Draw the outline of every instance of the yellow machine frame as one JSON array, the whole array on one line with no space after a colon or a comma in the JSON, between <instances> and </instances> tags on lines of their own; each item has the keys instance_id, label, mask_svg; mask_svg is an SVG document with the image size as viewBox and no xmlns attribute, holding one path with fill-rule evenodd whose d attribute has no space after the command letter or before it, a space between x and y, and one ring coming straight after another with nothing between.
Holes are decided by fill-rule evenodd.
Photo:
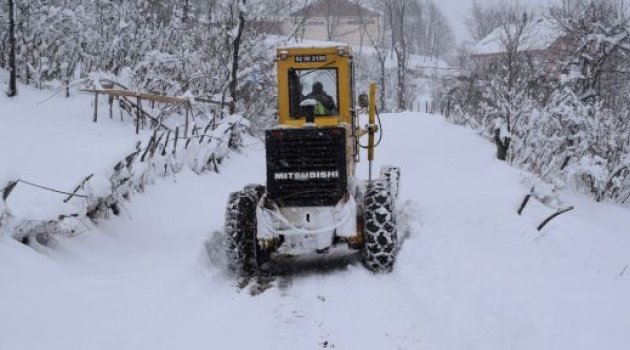
<instances>
[{"instance_id":1,"label":"yellow machine frame","mask_svg":"<svg viewBox=\"0 0 630 350\"><path fill-rule=\"evenodd\" d=\"M375 133L379 130L375 123L376 109L376 98L377 90L375 82L370 82L368 100L368 123L365 128L360 128L353 119L355 115L354 107L354 85L351 47L346 44L332 43L328 46L318 46L282 47L278 48L276 53L278 84L278 110L279 124L286 126L303 127L306 123L306 115L299 118L291 118L290 110L289 71L293 69L316 69L333 68L337 69L338 93L338 114L331 116L319 116L315 118L315 125L320 127L331 126L345 126L349 132L346 136L354 142L347 142L348 175L354 175L355 163L359 161L358 146L357 140L363 136L368 134L368 142L367 146L369 166L369 180L372 181L372 162L374 158Z\"/></svg>"},{"instance_id":2,"label":"yellow machine frame","mask_svg":"<svg viewBox=\"0 0 630 350\"><path fill-rule=\"evenodd\" d=\"M276 57L278 76L278 106L279 124L300 127L306 122L304 116L298 119L290 117L289 84L289 69L314 69L337 68L338 91L339 101L337 102L338 116L318 116L315 120L316 126L336 126L342 124L352 125L353 94L352 89L352 56L350 46L343 44L338 46L322 47L292 47L278 48ZM296 58L307 58L301 61ZM308 58L318 58L312 60Z\"/></svg>"}]
</instances>

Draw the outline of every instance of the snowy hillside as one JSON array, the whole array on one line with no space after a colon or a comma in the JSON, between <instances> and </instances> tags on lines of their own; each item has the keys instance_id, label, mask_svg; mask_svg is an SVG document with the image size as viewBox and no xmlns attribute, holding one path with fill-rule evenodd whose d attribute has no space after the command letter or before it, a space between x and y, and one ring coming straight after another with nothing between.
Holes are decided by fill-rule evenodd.
<instances>
[{"instance_id":1,"label":"snowy hillside","mask_svg":"<svg viewBox=\"0 0 630 350\"><path fill-rule=\"evenodd\" d=\"M332 269L307 269L300 274L278 277L261 283L251 282L243 288L218 265L208 261L204 246L212 231L221 230L227 194L249 183L265 181L263 144L252 144L246 153L232 157L220 175L198 176L186 170L174 179L163 180L129 203L126 214L109 220L92 232L70 239L60 239L42 255L8 237L0 237L0 349L322 349L626 349L630 341L630 272L625 271L630 263L630 217L626 209L567 195L559 200L577 208L551 221L540 233L535 227L554 210L532 200L520 217L515 213L528 189L521 173L494 159L494 147L467 129L449 125L439 116L419 114L384 114L385 139L377 152L377 164L396 164L402 168L402 209L413 218L411 236L404 242L393 274L373 275L357 263ZM128 147L125 136L117 147ZM365 162L359 171L367 174Z\"/></svg>"},{"instance_id":2,"label":"snowy hillside","mask_svg":"<svg viewBox=\"0 0 630 350\"><path fill-rule=\"evenodd\" d=\"M67 99L60 94L51 98L55 91L40 91L28 86L20 86L20 95L12 99L7 98L5 94L0 94L0 130L2 130L0 158L1 159L0 180L4 186L6 178L20 179L50 187L69 190L91 173L100 173L114 164L122 157L132 151L138 141L145 140L148 136L144 133L136 136L129 120L121 123L118 119L100 118L96 124L92 120L92 99L86 95L79 95L74 89L71 97ZM9 201L15 215L36 219L54 217L62 213L68 214L73 208L69 206L61 209L59 203L59 195L22 185L15 190ZM0 81L4 80L6 72L0 70ZM101 116L107 115L105 104ZM40 204L33 207L32 203Z\"/></svg>"}]
</instances>

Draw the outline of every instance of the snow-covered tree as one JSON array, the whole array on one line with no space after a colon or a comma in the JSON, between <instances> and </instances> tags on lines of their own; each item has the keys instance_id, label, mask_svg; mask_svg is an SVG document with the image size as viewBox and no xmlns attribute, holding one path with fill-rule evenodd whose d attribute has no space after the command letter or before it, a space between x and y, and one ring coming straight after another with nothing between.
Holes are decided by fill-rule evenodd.
<instances>
[{"instance_id":1,"label":"snow-covered tree","mask_svg":"<svg viewBox=\"0 0 630 350\"><path fill-rule=\"evenodd\" d=\"M8 0L8 29L9 61L8 66L10 73L10 78L7 93L8 97L13 97L17 95L17 86L16 82L17 78L16 57L16 49L15 26L15 11L14 0Z\"/></svg>"},{"instance_id":2,"label":"snow-covered tree","mask_svg":"<svg viewBox=\"0 0 630 350\"><path fill-rule=\"evenodd\" d=\"M506 160L510 156L512 139L521 132L516 126L519 119L530 111L532 104L529 86L542 76L542 71L532 66L533 62L526 49L531 42L531 16L527 15L527 9L515 4L505 4L501 6L494 5L489 9L481 9L473 7L473 17L482 16L475 11L485 14L490 13L494 15L493 21L500 24L492 32L500 48L500 53L488 63L480 65L470 65L467 76L453 93L457 93L456 109L475 119L475 124L482 128L486 136L494 140L497 147L497 157L502 160ZM480 30L476 26L470 30Z\"/></svg>"},{"instance_id":3,"label":"snow-covered tree","mask_svg":"<svg viewBox=\"0 0 630 350\"><path fill-rule=\"evenodd\" d=\"M521 44L527 23L522 28L516 20L509 26L503 25L494 30L503 32L504 55L489 65L479 67L471 66L463 80L452 90L456 106L464 117L459 122L471 121L471 125L497 144L498 156L534 173L558 187L571 186L592 196L597 200L610 199L623 202L630 198L630 86L630 24L622 1L612 0L565 1L549 9L545 16L558 33L558 41L541 65L535 60L524 59L517 46ZM507 18L519 19L516 13Z\"/></svg>"},{"instance_id":4,"label":"snow-covered tree","mask_svg":"<svg viewBox=\"0 0 630 350\"><path fill-rule=\"evenodd\" d=\"M476 41L483 39L502 24L503 12L503 6L501 1L493 1L473 0L473 1L468 14L464 19L470 35Z\"/></svg>"},{"instance_id":5,"label":"snow-covered tree","mask_svg":"<svg viewBox=\"0 0 630 350\"><path fill-rule=\"evenodd\" d=\"M584 101L602 99L606 106L612 106L621 101L617 97L617 89L622 85L627 86L627 82L630 78L630 23L623 1L613 0L603 0L599 1L587 0L571 1L565 0L559 5L551 8L549 16L552 21L563 33L564 42L560 63L574 89Z\"/></svg>"},{"instance_id":6,"label":"snow-covered tree","mask_svg":"<svg viewBox=\"0 0 630 350\"><path fill-rule=\"evenodd\" d=\"M24 83L35 82L38 87L52 86L59 87L95 73L112 78L128 88L157 93L180 96L188 92L218 104L218 109L227 113L243 113L257 120L269 120L273 117L270 107L275 89L270 89L274 77L267 72L273 62L272 45L255 26L247 26L248 22L261 17L266 8L263 1L223 0L204 1L146 0L129 1L111 0L30 0L16 3L16 38L18 45L16 56L17 77ZM7 68L10 50L4 29L8 27L7 5L0 6L0 67Z\"/></svg>"},{"instance_id":7,"label":"snow-covered tree","mask_svg":"<svg viewBox=\"0 0 630 350\"><path fill-rule=\"evenodd\" d=\"M364 0L356 1L357 5L367 6L380 12L383 17L383 25L378 31L378 36L369 31L365 31L364 45L372 47L373 52L370 58L366 59L364 54L357 64L361 74L368 75L369 79L358 80L365 82L375 79L379 84L380 108L387 110L403 110L411 104L416 94L414 87L410 82L409 59L412 55L417 55L445 59L451 55L454 44L454 38L450 28L443 14L432 0L398 0L386 1ZM386 64L389 60L389 67L394 66L394 70L388 70ZM366 26L365 19L361 18L362 26ZM392 75L396 79L389 79L388 75Z\"/></svg>"}]
</instances>

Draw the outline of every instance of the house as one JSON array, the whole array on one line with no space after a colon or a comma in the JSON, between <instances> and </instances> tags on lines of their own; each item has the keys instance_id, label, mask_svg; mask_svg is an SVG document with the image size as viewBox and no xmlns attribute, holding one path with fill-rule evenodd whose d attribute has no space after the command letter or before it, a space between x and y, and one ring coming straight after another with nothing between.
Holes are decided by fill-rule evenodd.
<instances>
[{"instance_id":1,"label":"house","mask_svg":"<svg viewBox=\"0 0 630 350\"><path fill-rule=\"evenodd\" d=\"M516 46L516 51L522 59L526 60L533 66L541 67L544 71L551 72L555 70L559 54L563 49L565 45L564 39L561 31L557 29L554 25L544 18L540 18L527 22L523 28L519 25L514 25L498 27L487 36L479 41L472 49L472 57L476 64L482 66L489 67L498 60L505 57L509 43ZM516 32L522 28L522 32L519 36Z\"/></svg>"},{"instance_id":2,"label":"house","mask_svg":"<svg viewBox=\"0 0 630 350\"><path fill-rule=\"evenodd\" d=\"M351 1L345 0L317 0L311 4L291 14L289 26L293 27L297 38L302 39L344 42L354 46L373 45L379 44L383 34L383 20L381 14L361 6Z\"/></svg>"},{"instance_id":3,"label":"house","mask_svg":"<svg viewBox=\"0 0 630 350\"><path fill-rule=\"evenodd\" d=\"M249 21L245 24L250 29L254 30L257 33L266 33L264 34L283 36L288 34L287 31L288 31L286 23L282 21Z\"/></svg>"}]
</instances>

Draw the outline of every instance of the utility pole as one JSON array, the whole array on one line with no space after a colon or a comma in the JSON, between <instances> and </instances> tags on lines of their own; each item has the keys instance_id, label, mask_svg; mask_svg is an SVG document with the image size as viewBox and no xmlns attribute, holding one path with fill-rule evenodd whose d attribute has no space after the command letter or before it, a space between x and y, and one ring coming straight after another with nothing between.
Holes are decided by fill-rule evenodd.
<instances>
[{"instance_id":1,"label":"utility pole","mask_svg":"<svg viewBox=\"0 0 630 350\"><path fill-rule=\"evenodd\" d=\"M8 97L13 97L17 95L17 78L16 55L16 48L15 25L15 11L14 0L8 0L9 12L9 54L9 68L10 76L9 85L7 93Z\"/></svg>"}]
</instances>

